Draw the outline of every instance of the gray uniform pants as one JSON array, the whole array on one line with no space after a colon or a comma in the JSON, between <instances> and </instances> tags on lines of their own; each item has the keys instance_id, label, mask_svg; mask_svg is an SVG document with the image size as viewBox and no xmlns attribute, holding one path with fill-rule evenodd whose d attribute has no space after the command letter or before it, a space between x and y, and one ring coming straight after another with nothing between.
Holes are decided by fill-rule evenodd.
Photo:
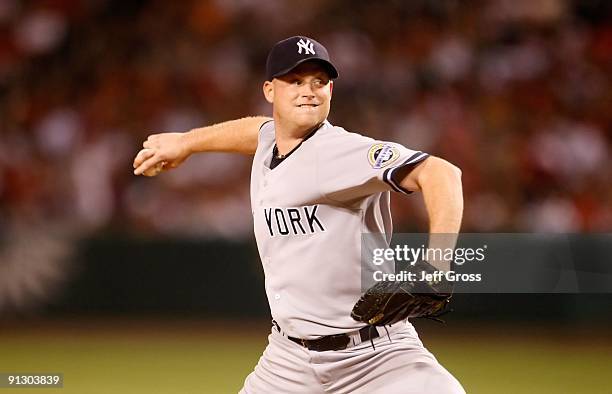
<instances>
[{"instance_id":1,"label":"gray uniform pants","mask_svg":"<svg viewBox=\"0 0 612 394\"><path fill-rule=\"evenodd\" d=\"M398 323L389 329L390 339L382 328L382 336L374 340L375 351L369 341L344 350L318 352L309 350L289 340L274 328L269 336L269 343L253 372L249 374L240 393L248 394L295 393L374 393L397 394L401 393L418 394L465 394L464 390L456 379L438 363L434 356L423 346L412 324Z\"/></svg>"}]
</instances>

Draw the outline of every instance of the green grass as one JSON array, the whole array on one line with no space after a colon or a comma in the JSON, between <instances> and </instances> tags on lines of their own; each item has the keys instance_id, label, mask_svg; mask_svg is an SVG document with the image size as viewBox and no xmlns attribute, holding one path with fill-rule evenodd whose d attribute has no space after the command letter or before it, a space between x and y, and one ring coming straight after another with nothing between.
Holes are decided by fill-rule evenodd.
<instances>
[{"instance_id":1,"label":"green grass","mask_svg":"<svg viewBox=\"0 0 612 394\"><path fill-rule=\"evenodd\" d=\"M45 389L44 393L89 393L93 394L122 393L234 393L239 390L244 379L256 363L264 347L262 341L223 338L217 340L211 336L186 340L166 338L140 340L136 338L81 338L73 339L64 337L59 339L23 338L6 342L0 339L0 371L64 372L64 389ZM39 389L21 389L19 393L40 393Z\"/></svg>"},{"instance_id":2,"label":"green grass","mask_svg":"<svg viewBox=\"0 0 612 394\"><path fill-rule=\"evenodd\" d=\"M427 344L428 348L437 356L438 360L458 378L470 394L483 394L487 393L504 394L528 393L533 394L568 394L573 393L608 394L612 392L606 371L612 364L612 347L608 344L599 346L595 345L577 346L573 344L560 344L540 339L527 338L521 341L501 342L493 336L487 336L481 340L474 338L463 338L459 341L450 343L433 341Z\"/></svg>"},{"instance_id":3,"label":"green grass","mask_svg":"<svg viewBox=\"0 0 612 394\"><path fill-rule=\"evenodd\" d=\"M219 325L211 329L209 325L177 324L168 326L142 322L127 326L107 324L104 328L96 324L44 325L37 327L16 327L0 329L0 372L64 372L64 389L0 389L0 394L19 393L105 394L110 393L237 393L244 379L256 363L266 343L266 326L247 326L241 331L226 332L228 327L236 328L236 324ZM584 338L584 334L558 336L548 332L503 334L481 328L478 333L436 328L422 333L422 339L443 365L459 379L470 394L523 393L577 393L602 394L611 392L606 371L612 364L612 343L607 339L590 338L586 341L576 342L575 338Z\"/></svg>"}]
</instances>

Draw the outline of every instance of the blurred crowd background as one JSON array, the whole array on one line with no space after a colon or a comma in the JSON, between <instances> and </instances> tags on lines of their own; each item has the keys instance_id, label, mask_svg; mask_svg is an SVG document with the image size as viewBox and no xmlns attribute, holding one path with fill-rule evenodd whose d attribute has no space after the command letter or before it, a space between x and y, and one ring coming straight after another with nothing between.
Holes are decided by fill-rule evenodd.
<instances>
[{"instance_id":1,"label":"blurred crowd background","mask_svg":"<svg viewBox=\"0 0 612 394\"><path fill-rule=\"evenodd\" d=\"M130 163L149 133L182 130L243 116L272 112L260 93L267 50L278 40L297 33L312 36L327 46L342 75L336 84L330 121L351 130L444 157L463 169L466 208L463 230L475 232L603 232L612 230L612 164L611 160L612 92L612 43L611 6L607 1L529 0L460 1L311 1L303 3L263 0L176 1L44 0L34 1L0 0L0 227L18 226L22 222L68 227L82 234L111 229L130 231L244 239L251 236L248 184L250 158L212 153L191 158L182 168L153 179L133 177ZM394 198L395 231L426 230L426 217L419 198Z\"/></svg>"},{"instance_id":2,"label":"blurred crowd background","mask_svg":"<svg viewBox=\"0 0 612 394\"><path fill-rule=\"evenodd\" d=\"M269 115L272 110L261 93L267 51L278 40L299 34L311 36L326 45L341 74L335 86L330 122L350 130L446 158L463 169L465 208L463 232L609 232L612 228L612 23L612 3L602 0L385 1L332 1L218 0L214 1L0 0L0 303L21 305L27 294L44 298L67 280L72 254L81 253L79 269L92 269L106 250L121 251L121 241L111 242L92 257L77 250L79 240L118 234L154 239L190 239L247 243L253 242L249 197L250 157L222 154L196 155L180 168L152 179L132 175L132 160L149 133L179 131L248 115ZM393 198L395 232L427 231L427 219L421 197ZM97 275L83 289L101 282Z\"/></svg>"},{"instance_id":3,"label":"blurred crowd background","mask_svg":"<svg viewBox=\"0 0 612 394\"><path fill-rule=\"evenodd\" d=\"M214 153L194 156L178 169L151 179L132 175L132 161L149 133L179 131L248 115L268 115L272 112L261 92L267 52L276 41L300 33L324 43L341 73L335 85L330 122L350 130L443 157L462 168L465 199L464 232L574 233L607 244L612 225L612 0L307 0L0 0L0 349L0 371L64 371L69 392L235 392L263 349L269 316L263 277L253 238L249 196L250 157ZM581 256L583 272L563 271L563 276L532 277L554 290L537 294L455 294L448 326L432 331L434 353L464 384L469 393L529 392L610 392L609 383L594 365L610 365L611 294L598 294L578 280L585 277L610 285L609 254L566 246L562 261ZM395 232L427 231L427 220L420 196L392 197ZM561 294L552 288L556 282L575 285L576 294ZM244 323L250 319L263 322L259 331ZM130 327L125 321L153 316ZM168 315L176 326L166 327L162 319ZM548 327L534 337L540 323Z\"/></svg>"}]
</instances>

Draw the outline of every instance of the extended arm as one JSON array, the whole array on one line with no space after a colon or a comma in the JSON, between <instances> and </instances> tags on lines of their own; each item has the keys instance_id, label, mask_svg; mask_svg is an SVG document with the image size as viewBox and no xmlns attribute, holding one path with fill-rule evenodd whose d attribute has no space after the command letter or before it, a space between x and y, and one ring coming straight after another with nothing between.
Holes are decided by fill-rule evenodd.
<instances>
[{"instance_id":1,"label":"extended arm","mask_svg":"<svg viewBox=\"0 0 612 394\"><path fill-rule=\"evenodd\" d=\"M143 144L143 149L135 157L133 165L135 175L155 176L160 172L152 169L171 169L178 166L192 154L200 152L220 152L252 154L257 150L258 132L263 123L272 119L267 117L258 116L256 117L247 117L191 130L185 133L164 133L150 135Z\"/></svg>"},{"instance_id":2,"label":"extended arm","mask_svg":"<svg viewBox=\"0 0 612 394\"><path fill-rule=\"evenodd\" d=\"M454 248L456 241L456 235L460 231L463 209L463 196L460 169L452 164L440 158L431 156L419 164L407 174L408 168L403 172L398 170L397 179L404 189L422 192L429 218L430 248ZM448 270L450 266L449 261L429 261L439 269ZM442 234L437 236L434 234Z\"/></svg>"}]
</instances>

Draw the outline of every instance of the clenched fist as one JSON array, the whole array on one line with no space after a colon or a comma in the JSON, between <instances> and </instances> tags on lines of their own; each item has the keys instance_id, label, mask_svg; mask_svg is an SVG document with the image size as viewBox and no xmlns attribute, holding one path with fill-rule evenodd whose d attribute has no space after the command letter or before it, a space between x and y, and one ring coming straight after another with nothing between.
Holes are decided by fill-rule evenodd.
<instances>
[{"instance_id":1,"label":"clenched fist","mask_svg":"<svg viewBox=\"0 0 612 394\"><path fill-rule=\"evenodd\" d=\"M139 151L134 160L133 165L135 175L155 176L162 172L162 171L178 167L181 163L187 159L191 153L188 147L188 142L186 138L186 133L162 133L149 136L143 144L143 149Z\"/></svg>"}]
</instances>

